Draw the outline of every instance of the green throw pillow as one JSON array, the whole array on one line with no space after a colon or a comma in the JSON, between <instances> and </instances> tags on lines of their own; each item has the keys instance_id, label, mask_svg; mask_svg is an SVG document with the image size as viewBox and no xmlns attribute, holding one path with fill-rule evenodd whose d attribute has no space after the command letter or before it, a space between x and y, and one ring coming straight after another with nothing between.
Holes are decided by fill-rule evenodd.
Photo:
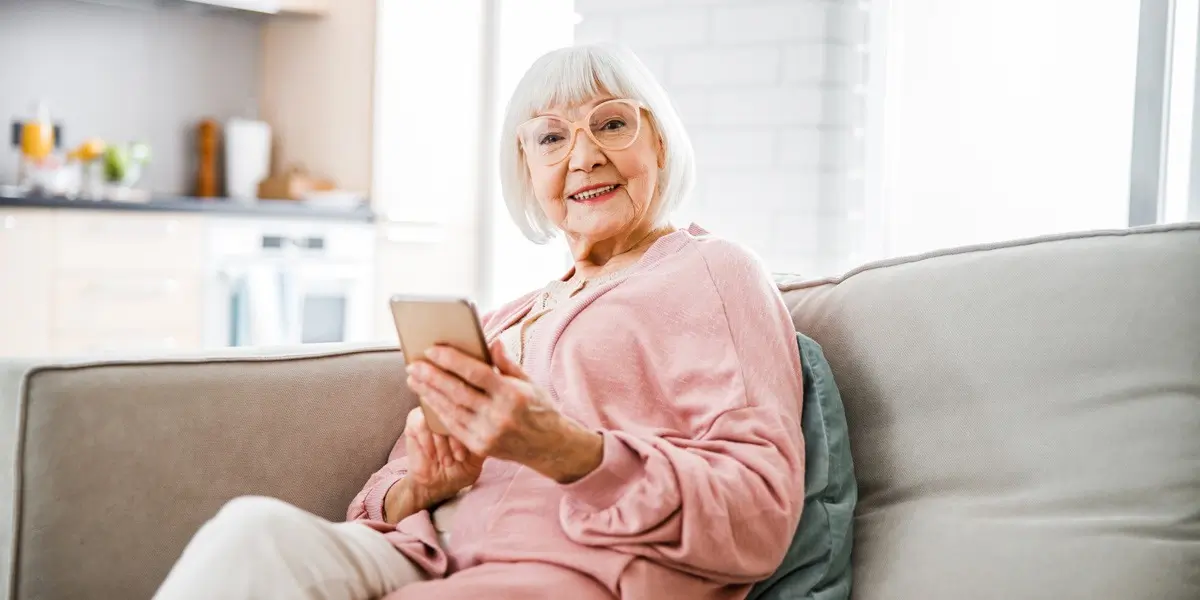
<instances>
[{"instance_id":1,"label":"green throw pillow","mask_svg":"<svg viewBox=\"0 0 1200 600\"><path fill-rule=\"evenodd\" d=\"M829 365L818 343L803 335L797 334L804 381L804 397L802 411L802 427L806 449L805 497L802 517L784 560L773 575L755 585L748 596L748 600L847 600L851 590L851 564L852 530L857 491L844 408Z\"/></svg>"}]
</instances>

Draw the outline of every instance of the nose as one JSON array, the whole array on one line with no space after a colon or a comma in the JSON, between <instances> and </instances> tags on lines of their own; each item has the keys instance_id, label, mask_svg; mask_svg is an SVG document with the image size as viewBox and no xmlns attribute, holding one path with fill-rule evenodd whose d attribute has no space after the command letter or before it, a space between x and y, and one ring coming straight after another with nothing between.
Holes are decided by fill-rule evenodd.
<instances>
[{"instance_id":1,"label":"nose","mask_svg":"<svg viewBox=\"0 0 1200 600\"><path fill-rule=\"evenodd\" d=\"M607 157L602 150L593 141L590 137L579 129L574 146L569 157L569 170L588 172L607 163Z\"/></svg>"}]
</instances>

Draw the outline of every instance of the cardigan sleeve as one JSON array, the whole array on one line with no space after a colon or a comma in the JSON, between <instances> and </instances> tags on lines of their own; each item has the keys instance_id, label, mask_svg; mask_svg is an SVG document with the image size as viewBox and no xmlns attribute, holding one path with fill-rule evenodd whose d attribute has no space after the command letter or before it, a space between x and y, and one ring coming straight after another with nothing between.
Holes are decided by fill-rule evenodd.
<instances>
[{"instance_id":1,"label":"cardigan sleeve","mask_svg":"<svg viewBox=\"0 0 1200 600\"><path fill-rule=\"evenodd\" d=\"M405 449L404 440L402 436L394 446L387 463L372 475L350 504L347 511L347 521L358 521L388 536L393 546L416 566L431 577L444 577L449 568L449 560L445 551L440 547L430 512L426 510L419 511L392 525L385 521L383 511L384 500L389 489L407 474L407 459L404 455Z\"/></svg>"},{"instance_id":2,"label":"cardigan sleeve","mask_svg":"<svg viewBox=\"0 0 1200 600\"><path fill-rule=\"evenodd\" d=\"M602 464L585 478L564 486L559 518L566 535L578 543L612 548L722 583L749 583L766 577L779 566L798 523L803 500L804 450L799 424L802 389L801 372L792 322L773 283L753 258L739 249L721 251L703 258L708 277L661 295L644 307L634 299L620 308L628 342L591 339L572 357L570 343L560 359L572 362L551 379L563 401L593 406L604 442ZM584 357L597 353L609 355L608 362ZM613 366L612 355L624 356L619 366Z\"/></svg>"}]
</instances>

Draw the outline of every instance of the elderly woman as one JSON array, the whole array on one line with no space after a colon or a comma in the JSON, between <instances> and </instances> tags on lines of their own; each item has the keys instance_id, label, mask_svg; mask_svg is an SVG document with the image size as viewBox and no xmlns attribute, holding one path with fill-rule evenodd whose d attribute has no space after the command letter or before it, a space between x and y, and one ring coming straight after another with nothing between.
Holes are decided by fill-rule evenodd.
<instances>
[{"instance_id":1,"label":"elderly woman","mask_svg":"<svg viewBox=\"0 0 1200 600\"><path fill-rule=\"evenodd\" d=\"M482 318L497 366L491 367L445 346L424 357L408 357L408 384L445 423L450 435L432 434L420 409L412 411L389 462L372 476L350 506L346 523L331 523L274 499L241 497L231 502L199 531L159 591L160 598L567 598L740 598L777 568L797 527L803 499L803 444L800 431L801 371L791 320L767 272L745 249L696 228L676 229L668 218L694 185L694 161L690 142L662 87L630 52L596 47L572 47L549 53L534 64L517 87L504 123L501 160L504 196L513 218L530 239L541 242L561 233L574 257L574 267L560 278Z\"/></svg>"}]
</instances>

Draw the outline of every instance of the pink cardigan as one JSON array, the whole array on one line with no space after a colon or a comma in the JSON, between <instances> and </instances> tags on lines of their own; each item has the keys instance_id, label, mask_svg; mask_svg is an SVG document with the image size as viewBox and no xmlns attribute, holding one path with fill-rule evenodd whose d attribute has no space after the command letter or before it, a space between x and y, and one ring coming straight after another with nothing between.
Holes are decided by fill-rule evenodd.
<instances>
[{"instance_id":1,"label":"pink cardigan","mask_svg":"<svg viewBox=\"0 0 1200 600\"><path fill-rule=\"evenodd\" d=\"M389 463L373 476L348 509L348 520L360 520L385 533L394 546L430 574L431 580L405 587L387 598L536 598L540 597L742 599L754 582L770 575L781 561L798 524L803 499L804 449L800 428L801 371L792 321L768 273L748 251L694 227L658 239L624 279L585 289L534 325L527 343L525 366L532 379L548 389L564 413L604 434L602 466L578 482L562 486L517 464L488 459L478 483L461 499L453 523L449 548L441 549L428 510L415 514L392 527L383 522L382 502L388 488L406 474L402 442L398 443ZM527 313L536 294L529 294L483 318L489 340Z\"/></svg>"}]
</instances>

